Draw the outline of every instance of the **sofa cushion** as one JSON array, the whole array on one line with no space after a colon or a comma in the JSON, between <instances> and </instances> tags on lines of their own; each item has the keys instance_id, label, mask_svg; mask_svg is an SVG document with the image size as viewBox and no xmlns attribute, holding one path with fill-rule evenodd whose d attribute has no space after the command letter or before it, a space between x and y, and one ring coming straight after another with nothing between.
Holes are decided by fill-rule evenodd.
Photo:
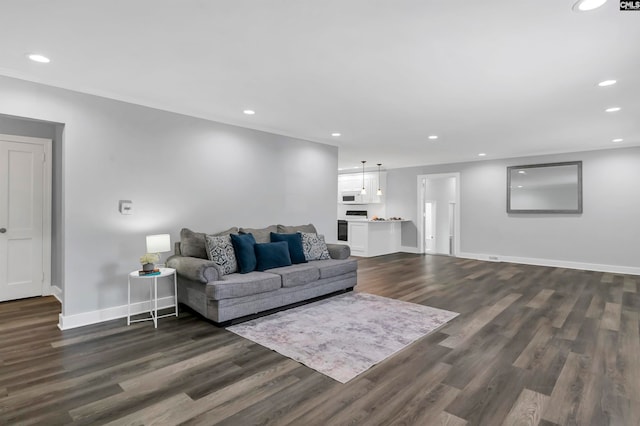
<instances>
[{"instance_id":1,"label":"sofa cushion","mask_svg":"<svg viewBox=\"0 0 640 426\"><path fill-rule=\"evenodd\" d=\"M205 241L205 233L197 233L187 228L183 228L180 233L181 240L180 245L180 253L182 256L202 258L203 259L208 259ZM233 227L229 229L212 235L216 236L227 235L238 232L238 227Z\"/></svg>"},{"instance_id":2,"label":"sofa cushion","mask_svg":"<svg viewBox=\"0 0 640 426\"><path fill-rule=\"evenodd\" d=\"M277 232L277 225L272 225L265 228L240 228L239 231L242 234L247 234L251 233L254 236L256 243L270 243L270 232Z\"/></svg>"},{"instance_id":3,"label":"sofa cushion","mask_svg":"<svg viewBox=\"0 0 640 426\"><path fill-rule=\"evenodd\" d=\"M301 232L303 247L305 258L308 260L318 260L331 259L324 239L324 236L316 234L311 233L307 233Z\"/></svg>"},{"instance_id":4,"label":"sofa cushion","mask_svg":"<svg viewBox=\"0 0 640 426\"><path fill-rule=\"evenodd\" d=\"M284 241L276 242L257 244L254 245L256 260L257 260L256 269L258 271L263 271L274 268L289 266L292 264L289 252L288 242Z\"/></svg>"},{"instance_id":5,"label":"sofa cushion","mask_svg":"<svg viewBox=\"0 0 640 426\"><path fill-rule=\"evenodd\" d=\"M241 274L245 274L255 270L256 264L257 262L255 254L254 246L256 243L253 235L249 233L250 234L231 234L231 240L233 245L236 258L238 265L238 270Z\"/></svg>"},{"instance_id":6,"label":"sofa cushion","mask_svg":"<svg viewBox=\"0 0 640 426\"><path fill-rule=\"evenodd\" d=\"M288 234L301 232L312 233L317 233L316 227L312 224L303 225L289 226L278 224L277 227L277 233L283 233Z\"/></svg>"},{"instance_id":7,"label":"sofa cushion","mask_svg":"<svg viewBox=\"0 0 640 426\"><path fill-rule=\"evenodd\" d=\"M217 264L224 275L237 272L238 268L234 249L230 235L217 236L209 235L205 235L205 243L207 250L208 258Z\"/></svg>"},{"instance_id":8,"label":"sofa cushion","mask_svg":"<svg viewBox=\"0 0 640 426\"><path fill-rule=\"evenodd\" d=\"M304 264L292 265L287 267L270 269L269 273L280 275L282 280L282 287L289 288L303 285L319 280L319 269L310 263Z\"/></svg>"},{"instance_id":9,"label":"sofa cushion","mask_svg":"<svg viewBox=\"0 0 640 426\"><path fill-rule=\"evenodd\" d=\"M320 279L330 278L346 274L352 272L357 271L357 262L355 259L345 260L328 259L326 260L320 260L309 263L319 269Z\"/></svg>"},{"instance_id":10,"label":"sofa cushion","mask_svg":"<svg viewBox=\"0 0 640 426\"><path fill-rule=\"evenodd\" d=\"M300 233L287 234L275 233L271 233L270 236L272 242L282 241L287 242L290 257L293 264L306 263L307 261L305 257L303 248L302 243L302 237Z\"/></svg>"},{"instance_id":11,"label":"sofa cushion","mask_svg":"<svg viewBox=\"0 0 640 426\"><path fill-rule=\"evenodd\" d=\"M244 274L232 274L225 276L225 280L212 282L206 285L206 293L209 298L217 300L240 297L261 293L277 290L281 287L281 276L269 273L255 271Z\"/></svg>"}]
</instances>

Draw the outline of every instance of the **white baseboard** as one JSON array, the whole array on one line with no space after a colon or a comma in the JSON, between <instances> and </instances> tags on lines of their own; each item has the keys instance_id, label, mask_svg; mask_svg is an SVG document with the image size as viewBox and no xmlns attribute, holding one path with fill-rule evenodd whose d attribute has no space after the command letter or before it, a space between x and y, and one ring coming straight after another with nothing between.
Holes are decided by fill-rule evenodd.
<instances>
[{"instance_id":1,"label":"white baseboard","mask_svg":"<svg viewBox=\"0 0 640 426\"><path fill-rule=\"evenodd\" d=\"M49 294L53 296L62 304L62 290L60 287L53 285L51 285L49 290Z\"/></svg>"},{"instance_id":2,"label":"white baseboard","mask_svg":"<svg viewBox=\"0 0 640 426\"><path fill-rule=\"evenodd\" d=\"M531 265L555 267L603 272L636 275L640 275L640 267L634 267L614 265L596 264L590 263L548 259L532 258L484 254L468 253L459 253L457 257L496 262L506 262Z\"/></svg>"},{"instance_id":3,"label":"white baseboard","mask_svg":"<svg viewBox=\"0 0 640 426\"><path fill-rule=\"evenodd\" d=\"M406 253L419 254L418 248L416 247L405 246L401 246L399 250L401 252Z\"/></svg>"},{"instance_id":4,"label":"white baseboard","mask_svg":"<svg viewBox=\"0 0 640 426\"><path fill-rule=\"evenodd\" d=\"M62 330L70 329L111 320L127 317L127 304L121 306L113 307L100 310L65 316L60 313L58 327ZM133 315L150 311L150 301L131 303L131 314ZM158 298L158 309L162 309L172 307L176 304L173 296Z\"/></svg>"}]
</instances>

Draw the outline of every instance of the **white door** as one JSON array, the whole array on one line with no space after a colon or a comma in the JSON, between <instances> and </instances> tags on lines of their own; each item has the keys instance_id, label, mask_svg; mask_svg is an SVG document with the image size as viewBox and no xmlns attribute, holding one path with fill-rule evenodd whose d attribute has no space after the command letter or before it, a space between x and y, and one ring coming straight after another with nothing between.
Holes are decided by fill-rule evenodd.
<instances>
[{"instance_id":1,"label":"white door","mask_svg":"<svg viewBox=\"0 0 640 426\"><path fill-rule=\"evenodd\" d=\"M43 295L44 270L43 253L43 240L44 174L45 146L41 144L17 142L16 141L24 138L13 138L0 135L0 301Z\"/></svg>"},{"instance_id":2,"label":"white door","mask_svg":"<svg viewBox=\"0 0 640 426\"><path fill-rule=\"evenodd\" d=\"M429 253L433 253L435 250L435 234L436 212L436 201L426 201L424 205L424 237L425 239L424 244L425 252Z\"/></svg>"},{"instance_id":3,"label":"white door","mask_svg":"<svg viewBox=\"0 0 640 426\"><path fill-rule=\"evenodd\" d=\"M455 210L456 206L455 203L449 203L449 250L448 255L454 255L455 251Z\"/></svg>"}]
</instances>

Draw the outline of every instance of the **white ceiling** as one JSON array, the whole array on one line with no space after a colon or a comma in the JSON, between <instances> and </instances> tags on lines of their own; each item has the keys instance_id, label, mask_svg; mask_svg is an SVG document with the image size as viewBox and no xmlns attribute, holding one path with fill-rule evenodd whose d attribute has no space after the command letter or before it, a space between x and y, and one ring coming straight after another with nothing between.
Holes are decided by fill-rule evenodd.
<instances>
[{"instance_id":1,"label":"white ceiling","mask_svg":"<svg viewBox=\"0 0 640 426\"><path fill-rule=\"evenodd\" d=\"M480 151L489 159L640 145L640 12L620 12L618 0L611 0L598 10L578 14L570 9L575 0L491 0L462 2L447 0L286 0L135 0L62 0L2 0L0 11L0 74L16 77L246 127L340 146L340 167L357 167L362 159L372 164L381 162L386 168L476 160ZM51 64L32 63L24 56L34 51L51 57ZM617 78L616 86L599 88L598 81ZM604 109L617 104L623 110L605 114ZM255 109L255 116L243 115L243 109ZM440 136L436 142L426 139L431 133ZM622 144L611 143L613 138L625 138ZM341 138L330 137L331 132L342 132Z\"/></svg>"}]
</instances>

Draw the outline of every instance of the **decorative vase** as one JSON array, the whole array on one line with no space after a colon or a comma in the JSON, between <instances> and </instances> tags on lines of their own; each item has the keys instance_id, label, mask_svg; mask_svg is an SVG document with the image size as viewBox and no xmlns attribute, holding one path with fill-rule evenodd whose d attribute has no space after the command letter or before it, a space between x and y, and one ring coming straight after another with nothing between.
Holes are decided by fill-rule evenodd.
<instances>
[{"instance_id":1,"label":"decorative vase","mask_svg":"<svg viewBox=\"0 0 640 426\"><path fill-rule=\"evenodd\" d=\"M142 270L145 272L150 272L154 270L154 264L152 263L146 263L142 265Z\"/></svg>"}]
</instances>

